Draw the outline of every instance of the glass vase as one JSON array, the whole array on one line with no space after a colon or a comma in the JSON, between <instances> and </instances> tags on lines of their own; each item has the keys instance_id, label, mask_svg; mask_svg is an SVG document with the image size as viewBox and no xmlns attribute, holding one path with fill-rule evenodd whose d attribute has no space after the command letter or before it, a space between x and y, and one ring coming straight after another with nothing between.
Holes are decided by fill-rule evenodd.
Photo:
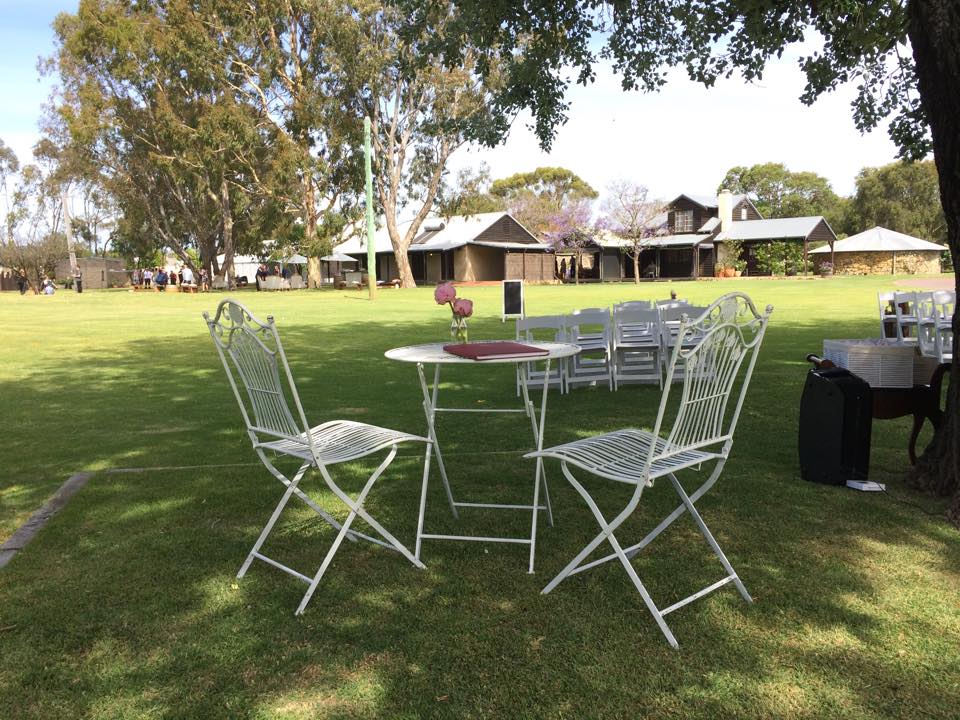
<instances>
[{"instance_id":1,"label":"glass vase","mask_svg":"<svg viewBox=\"0 0 960 720\"><path fill-rule=\"evenodd\" d=\"M450 327L450 333L451 341L455 343L464 343L468 342L468 331L466 318L454 315Z\"/></svg>"}]
</instances>

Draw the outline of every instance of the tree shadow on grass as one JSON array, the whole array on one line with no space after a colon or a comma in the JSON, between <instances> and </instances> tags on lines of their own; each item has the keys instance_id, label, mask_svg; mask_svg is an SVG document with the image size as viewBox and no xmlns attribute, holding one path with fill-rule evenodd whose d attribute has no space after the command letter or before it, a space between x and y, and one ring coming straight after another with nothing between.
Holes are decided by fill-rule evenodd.
<instances>
[{"instance_id":1,"label":"tree shadow on grass","mask_svg":"<svg viewBox=\"0 0 960 720\"><path fill-rule=\"evenodd\" d=\"M232 578L283 489L259 467L97 476L0 576L0 625L5 648L0 666L0 715L7 717L96 716L295 717L605 717L673 715L685 717L887 717L891 715L948 717L959 701L952 638L960 627L955 600L960 564L956 531L889 499L800 482L796 465L796 417L807 352L817 350L824 335L857 337L862 326L771 327L727 468L717 487L698 506L758 602L750 607L728 588L668 616L682 651L671 651L620 567L614 564L570 578L546 597L538 591L595 533L593 520L552 464L549 468L557 524L541 526L536 575L527 575L524 547L433 542L424 545L425 572L381 548L349 544L341 551L302 619L292 615L305 586L259 562L239 584ZM136 387L147 398L163 377L162 412L132 413L113 423L91 406L55 428L91 441L71 450L86 465L174 465L254 461L210 341L200 332L162 355L132 343L118 366L88 368L90 397L117 403ZM433 339L420 325L354 326L348 339L336 330L289 324L280 328L311 422L344 415L418 433L424 430L414 369L382 359L383 349ZM518 456L531 443L527 420L521 417L485 419L481 434L474 418L443 418L440 430L453 482L462 493L524 500L530 493L532 465ZM549 399L547 442L559 442L587 433L652 422L659 390L632 386L615 393L588 388ZM680 521L635 560L636 568L661 607L688 594L723 574L688 519ZM420 460L412 450L379 483L367 507L389 529L412 545L419 486ZM308 511L297 508L271 538L268 553L311 575L334 535ZM456 402L479 396L502 406L516 401L511 371L485 368L453 376L443 390ZM677 503L669 483L659 483L644 494L640 510L619 533L625 542L638 539ZM905 463L905 422L875 425L874 463ZM523 521L477 510L458 524L478 534L523 533ZM444 532L459 526L447 514L438 482L432 483L429 522ZM622 506L626 489L588 480L606 514ZM336 469L354 491L371 466L360 462ZM56 375L33 389L44 402L58 403ZM331 500L314 475L306 486L322 500ZM494 336L500 325L477 323L477 330ZM492 449L516 454L470 454Z\"/></svg>"}]
</instances>

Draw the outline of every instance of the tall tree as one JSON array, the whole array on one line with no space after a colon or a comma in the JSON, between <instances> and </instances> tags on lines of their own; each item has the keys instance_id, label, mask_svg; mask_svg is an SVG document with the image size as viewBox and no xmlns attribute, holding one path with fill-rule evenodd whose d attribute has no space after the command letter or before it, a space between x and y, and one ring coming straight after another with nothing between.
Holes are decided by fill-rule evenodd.
<instances>
[{"instance_id":1,"label":"tall tree","mask_svg":"<svg viewBox=\"0 0 960 720\"><path fill-rule=\"evenodd\" d=\"M488 134L491 125L502 128L510 124L503 114L492 113L492 92L500 82L497 62L486 62L481 75L476 63L479 51L471 44L464 45L457 63L449 63L428 48L428 43L443 35L458 11L453 2L443 2L422 16L424 26L410 27L403 12L370 0L358 0L350 3L331 2L322 24L328 28L326 50L331 72L345 92L352 93L359 116L371 119L374 156L374 186L396 259L401 284L407 288L415 285L407 253L410 244L433 208L449 156L472 136ZM402 230L399 220L402 213L412 218Z\"/></svg>"},{"instance_id":2,"label":"tall tree","mask_svg":"<svg viewBox=\"0 0 960 720\"><path fill-rule=\"evenodd\" d=\"M946 242L946 223L940 198L938 175L935 165L931 160L913 163L896 162L877 168L863 168L856 178L856 192L852 200L851 215L860 230L878 225L936 242Z\"/></svg>"},{"instance_id":3,"label":"tall tree","mask_svg":"<svg viewBox=\"0 0 960 720\"><path fill-rule=\"evenodd\" d=\"M718 187L718 191L724 189L748 195L761 214L766 218L781 218L822 215L826 217L831 226L842 221L842 204L827 179L813 172L792 172L784 164L770 162L749 167L737 166L730 169Z\"/></svg>"},{"instance_id":4,"label":"tall tree","mask_svg":"<svg viewBox=\"0 0 960 720\"><path fill-rule=\"evenodd\" d=\"M0 191L4 202L3 217L6 239L9 243L13 238L11 225L7 220L8 216L12 208L9 193L8 180L15 176L19 169L19 161L14 151L9 147L0 138Z\"/></svg>"},{"instance_id":5,"label":"tall tree","mask_svg":"<svg viewBox=\"0 0 960 720\"><path fill-rule=\"evenodd\" d=\"M216 276L232 266L233 253L241 246L258 243L271 229L262 222L274 216L262 206L271 200L262 190L262 178L272 175L277 165L276 156L270 155L270 129L256 109L239 102L225 80L226 69L220 61L219 38L204 15L186 3L134 2L130 0L82 0L75 15L61 14L54 23L57 45L52 62L62 81L51 126L52 135L63 141L62 155L70 161L71 169L99 179L118 205L128 210L136 207L147 231L176 253L184 263L193 264L189 248L198 247L203 261ZM216 256L224 253L224 268L220 267Z\"/></svg>"},{"instance_id":6,"label":"tall tree","mask_svg":"<svg viewBox=\"0 0 960 720\"><path fill-rule=\"evenodd\" d=\"M933 149L951 253L960 254L960 4L954 0L782 0L650 0L607 3L602 0L527 0L521 13L511 3L461 0L455 26L435 42L448 61L459 57L462 44L482 42L488 57L500 59L506 80L497 97L497 107L506 112L529 109L542 144L548 148L569 107L564 98L571 76L584 85L594 80L594 65L601 55L610 59L625 89L655 90L667 82L666 68L681 65L692 79L711 87L717 79L739 71L748 81L761 78L768 60L780 56L786 46L803 41L811 29L824 39L823 47L800 60L808 82L800 100L809 104L846 81L856 83L857 96L851 108L856 126L865 132L892 115L888 130L904 158L922 159ZM919 462L915 473L916 483L947 494L960 488L960 363L951 368L946 418ZM432 10L437 0L397 0L417 23ZM954 353L960 348L960 315L954 315ZM960 492L951 515L960 524Z\"/></svg>"},{"instance_id":7,"label":"tall tree","mask_svg":"<svg viewBox=\"0 0 960 720\"><path fill-rule=\"evenodd\" d=\"M7 240L0 244L0 263L23 273L36 294L44 276L53 276L57 263L67 257L67 243L63 228L63 215L62 196L58 182L44 165L28 164L21 169L13 186L6 218Z\"/></svg>"},{"instance_id":8,"label":"tall tree","mask_svg":"<svg viewBox=\"0 0 960 720\"><path fill-rule=\"evenodd\" d=\"M555 230L553 222L567 205L584 200L593 200L599 196L596 190L570 169L559 167L541 167L532 171L520 173L494 181L490 189L491 194L504 200L514 217L538 237L545 238Z\"/></svg>"},{"instance_id":9,"label":"tall tree","mask_svg":"<svg viewBox=\"0 0 960 720\"><path fill-rule=\"evenodd\" d=\"M666 211L666 203L661 200L652 199L646 186L627 180L618 180L609 185L602 207L605 217L605 225L623 239L622 250L632 258L635 283L640 284L640 259L642 251L648 247L652 238L661 230L655 220Z\"/></svg>"},{"instance_id":10,"label":"tall tree","mask_svg":"<svg viewBox=\"0 0 960 720\"><path fill-rule=\"evenodd\" d=\"M218 59L228 70L224 78L244 104L257 109L259 120L269 128L276 163L284 167L289 183L261 182L259 188L297 217L302 228L299 250L310 256L309 281L314 288L320 284L320 259L347 222L359 218L359 199L362 188L362 117L355 104L356 86L337 63L336 53L343 33L354 31L357 20L345 3L334 0L268 0L256 3L239 3L234 0L206 0L201 11L214 29Z\"/></svg>"}]
</instances>

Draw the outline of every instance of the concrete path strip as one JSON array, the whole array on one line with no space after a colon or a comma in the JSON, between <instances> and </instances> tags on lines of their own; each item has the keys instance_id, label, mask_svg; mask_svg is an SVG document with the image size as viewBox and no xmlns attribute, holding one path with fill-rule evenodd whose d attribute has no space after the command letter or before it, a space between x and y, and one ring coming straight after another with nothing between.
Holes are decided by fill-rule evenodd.
<instances>
[{"instance_id":1,"label":"concrete path strip","mask_svg":"<svg viewBox=\"0 0 960 720\"><path fill-rule=\"evenodd\" d=\"M0 569L8 564L18 552L29 544L29 543L42 528L59 510L63 508L72 496L85 485L94 473L88 472L81 472L73 475L60 487L54 495L21 526L0 547Z\"/></svg>"}]
</instances>

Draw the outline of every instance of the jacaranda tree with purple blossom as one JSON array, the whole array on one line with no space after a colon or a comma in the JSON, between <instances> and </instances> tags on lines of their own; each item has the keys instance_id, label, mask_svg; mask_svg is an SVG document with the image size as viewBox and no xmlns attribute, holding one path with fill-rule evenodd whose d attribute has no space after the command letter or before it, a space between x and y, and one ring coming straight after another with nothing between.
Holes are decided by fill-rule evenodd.
<instances>
[{"instance_id":1,"label":"jacaranda tree with purple blossom","mask_svg":"<svg viewBox=\"0 0 960 720\"><path fill-rule=\"evenodd\" d=\"M575 283L579 285L579 272L584 251L595 244L595 236L602 228L600 223L594 223L592 217L592 203L586 199L569 201L549 217L549 230L544 234L556 253L573 251Z\"/></svg>"}]
</instances>

